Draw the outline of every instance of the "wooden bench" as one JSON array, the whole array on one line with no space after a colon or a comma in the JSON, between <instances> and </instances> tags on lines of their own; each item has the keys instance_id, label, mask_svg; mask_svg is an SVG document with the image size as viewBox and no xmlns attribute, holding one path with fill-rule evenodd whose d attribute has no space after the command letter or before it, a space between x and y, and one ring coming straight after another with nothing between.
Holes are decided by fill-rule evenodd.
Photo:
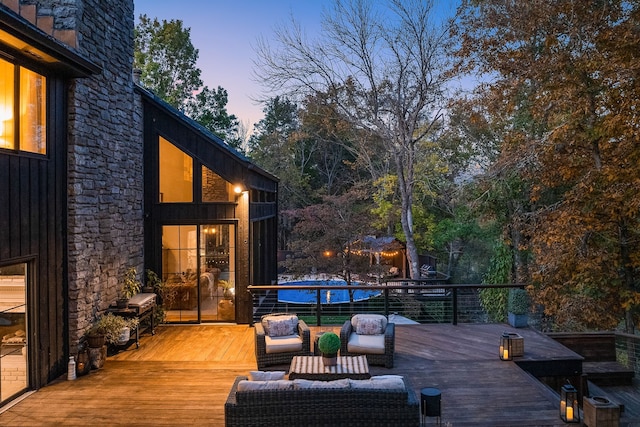
<instances>
[{"instance_id":1,"label":"wooden bench","mask_svg":"<svg viewBox=\"0 0 640 427\"><path fill-rule=\"evenodd\" d=\"M583 357L582 370L587 380L599 385L607 386L610 385L631 385L635 374L634 370L626 367L618 362L616 356L616 337L614 333L608 332L591 332L587 333L547 333L547 335Z\"/></svg>"}]
</instances>

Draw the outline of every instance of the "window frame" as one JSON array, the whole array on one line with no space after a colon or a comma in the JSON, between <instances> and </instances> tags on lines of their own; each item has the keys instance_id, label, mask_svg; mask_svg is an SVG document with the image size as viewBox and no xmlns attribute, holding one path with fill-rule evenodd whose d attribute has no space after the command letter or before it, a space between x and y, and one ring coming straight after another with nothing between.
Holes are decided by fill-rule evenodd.
<instances>
[{"instance_id":1,"label":"window frame","mask_svg":"<svg viewBox=\"0 0 640 427\"><path fill-rule=\"evenodd\" d=\"M51 120L52 114L51 107L50 84L50 76L42 68L25 61L21 61L14 57L0 53L0 60L4 61L13 67L13 124L12 147L6 147L0 146L0 153L17 155L40 158L48 158L51 150L50 144ZM44 153L21 149L20 145L21 127L20 113L21 99L21 80L24 76L20 69L23 69L42 77L44 81L44 119L42 124L44 128Z\"/></svg>"}]
</instances>

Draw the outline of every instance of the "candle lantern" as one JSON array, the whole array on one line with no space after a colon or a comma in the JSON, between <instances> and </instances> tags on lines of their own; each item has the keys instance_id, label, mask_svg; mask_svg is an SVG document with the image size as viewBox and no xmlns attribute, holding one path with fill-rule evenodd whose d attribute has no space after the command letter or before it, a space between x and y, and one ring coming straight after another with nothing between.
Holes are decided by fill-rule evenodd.
<instances>
[{"instance_id":1,"label":"candle lantern","mask_svg":"<svg viewBox=\"0 0 640 427\"><path fill-rule=\"evenodd\" d=\"M580 419L578 403L578 394L576 388L569 383L566 384L561 387L560 414L560 418L567 423L579 423Z\"/></svg>"},{"instance_id":2,"label":"candle lantern","mask_svg":"<svg viewBox=\"0 0 640 427\"><path fill-rule=\"evenodd\" d=\"M504 332L500 339L499 352L499 356L501 360L510 361L513 357L512 341L510 333Z\"/></svg>"}]
</instances>

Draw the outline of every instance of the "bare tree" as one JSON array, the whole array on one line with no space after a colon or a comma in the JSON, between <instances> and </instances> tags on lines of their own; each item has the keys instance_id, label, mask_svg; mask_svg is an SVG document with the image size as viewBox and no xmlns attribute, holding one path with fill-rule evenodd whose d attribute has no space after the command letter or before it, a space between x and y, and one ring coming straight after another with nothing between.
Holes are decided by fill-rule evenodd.
<instances>
[{"instance_id":1,"label":"bare tree","mask_svg":"<svg viewBox=\"0 0 640 427\"><path fill-rule=\"evenodd\" d=\"M323 30L318 40L308 41L301 27L292 18L290 27L281 27L276 30L276 41L273 46L263 40L258 42L256 63L260 78L268 90L299 98L321 92L331 95L339 113L357 128L368 131L383 142L386 150L395 164L401 201L401 221L406 240L411 278L419 277L418 253L414 238L412 208L414 200L414 186L419 179L414 170L420 140L432 137L442 116L441 106L448 65L446 53L449 32L447 26L432 0L390 0L384 3L361 0L336 0L332 7L323 14Z\"/></svg>"}]
</instances>

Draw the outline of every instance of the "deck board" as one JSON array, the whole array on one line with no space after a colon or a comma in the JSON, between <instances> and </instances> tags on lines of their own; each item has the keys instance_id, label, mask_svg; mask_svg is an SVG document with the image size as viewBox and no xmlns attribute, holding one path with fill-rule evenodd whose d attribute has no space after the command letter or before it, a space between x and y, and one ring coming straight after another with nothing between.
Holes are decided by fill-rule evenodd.
<instances>
[{"instance_id":1,"label":"deck board","mask_svg":"<svg viewBox=\"0 0 640 427\"><path fill-rule=\"evenodd\" d=\"M104 368L70 382L62 378L32 394L0 413L0 425L22 426L63 425L67 426L97 424L134 426L155 425L201 425L224 426L224 403L235 377L256 369L253 341L253 328L242 325L163 326L158 327L156 336L145 335L141 337L139 350L134 346L108 358ZM558 396L514 363L500 361L497 354L498 338L502 330L511 330L505 325L396 325L396 356L394 369L371 366L372 375L393 373L404 375L418 396L421 387L438 387L442 393L442 421L456 427L473 426L562 426L557 409ZM548 357L561 360L576 357L574 353L545 336L529 329L517 329L525 340L525 359L533 361ZM625 425L629 425L636 413L627 410ZM288 369L286 364L271 369Z\"/></svg>"}]
</instances>

